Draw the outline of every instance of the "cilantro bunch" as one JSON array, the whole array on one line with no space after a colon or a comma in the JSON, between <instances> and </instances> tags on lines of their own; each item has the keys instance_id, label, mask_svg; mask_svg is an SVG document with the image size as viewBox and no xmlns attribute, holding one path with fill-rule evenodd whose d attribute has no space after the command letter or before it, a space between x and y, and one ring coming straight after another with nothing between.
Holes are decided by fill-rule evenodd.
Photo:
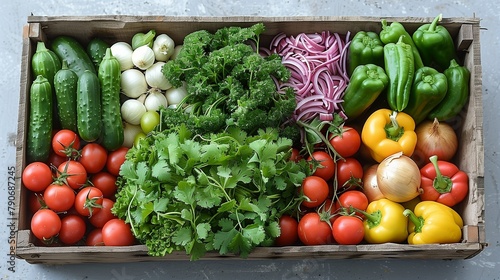
<instances>
[{"instance_id":1,"label":"cilantro bunch","mask_svg":"<svg viewBox=\"0 0 500 280\"><path fill-rule=\"evenodd\" d=\"M260 129L253 135L249 135L240 127L232 126L225 131L204 136L195 135L182 124L173 131L153 132L128 151L120 172L119 187L112 212L130 224L137 239L148 247L149 253L154 256L163 256L174 251L183 250L194 260L200 258L208 251L217 251L221 254L233 253L245 257L257 246L270 246L280 233L278 219L284 213L296 211L301 200L296 193L309 167L304 160L298 163L289 160L292 144L291 139L279 137L277 129Z\"/></svg>"},{"instance_id":2,"label":"cilantro bunch","mask_svg":"<svg viewBox=\"0 0 500 280\"><path fill-rule=\"evenodd\" d=\"M295 94L292 88L278 92L276 83L290 80L291 73L282 63L281 57L277 54L265 55L259 54L259 39L265 28L262 22L246 28L240 27L224 27L211 34L206 30L201 30L190 33L184 39L182 48L175 60L168 61L162 69L163 74L174 87L180 87L185 83L188 95L176 109L162 108L162 129L169 129L184 124L196 134L201 134L217 132L230 125L237 125L243 130L250 134L256 133L258 129L268 127L279 127L286 136L294 140L299 138L299 129L294 125L284 125L290 121L296 106ZM186 113L185 106L189 106L189 113Z\"/></svg>"}]
</instances>

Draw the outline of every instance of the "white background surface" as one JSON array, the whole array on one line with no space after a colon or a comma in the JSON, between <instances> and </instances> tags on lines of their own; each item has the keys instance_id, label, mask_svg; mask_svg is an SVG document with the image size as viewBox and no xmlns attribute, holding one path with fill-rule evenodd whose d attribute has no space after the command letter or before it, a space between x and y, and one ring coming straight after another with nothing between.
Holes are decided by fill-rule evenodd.
<instances>
[{"instance_id":1,"label":"white background surface","mask_svg":"<svg viewBox=\"0 0 500 280\"><path fill-rule=\"evenodd\" d=\"M126 1L69 0L63 1L46 0L42 1L2 1L1 15L0 74L1 113L0 151L0 279L106 279L110 280L157 279L376 279L500 279L500 217L498 180L500 172L499 149L499 120L500 36L500 4L496 1L458 0L448 1L436 0L416 1L384 0L367 0L321 1L307 0L255 1L161 0ZM31 265L21 260L8 264L9 256L7 208L7 176L9 169L15 167L15 140L17 127L22 29L28 15L171 15L204 16L253 15L272 16L320 15L371 16L412 16L433 17L442 12L444 17L477 17L481 19L481 46L483 77L485 176L486 235L489 246L481 253L472 259L455 261L415 260L406 261L398 260L288 260L247 261L243 260L225 261L190 261L116 264L69 265L57 266Z\"/></svg>"}]
</instances>

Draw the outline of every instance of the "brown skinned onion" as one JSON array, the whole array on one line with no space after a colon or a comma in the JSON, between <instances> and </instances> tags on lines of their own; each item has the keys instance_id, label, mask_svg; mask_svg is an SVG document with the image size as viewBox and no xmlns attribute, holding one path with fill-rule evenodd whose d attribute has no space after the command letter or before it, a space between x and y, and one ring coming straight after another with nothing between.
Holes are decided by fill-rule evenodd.
<instances>
[{"instance_id":1,"label":"brown skinned onion","mask_svg":"<svg viewBox=\"0 0 500 280\"><path fill-rule=\"evenodd\" d=\"M421 123L416 127L415 132L417 135L417 143L412 157L415 162L421 167L427 163L429 163L429 158L434 155L438 156L439 160L450 161L456 153L458 146L458 140L455 130L448 124L443 122L441 123L436 119L433 120L435 121L427 120Z\"/></svg>"},{"instance_id":2,"label":"brown skinned onion","mask_svg":"<svg viewBox=\"0 0 500 280\"><path fill-rule=\"evenodd\" d=\"M406 156L401 152L399 152L384 159L379 165L377 169L377 184L381 192L386 198L395 202L405 202L417 197L420 193L421 174L418 166L410 157Z\"/></svg>"},{"instance_id":3,"label":"brown skinned onion","mask_svg":"<svg viewBox=\"0 0 500 280\"><path fill-rule=\"evenodd\" d=\"M363 186L362 188L363 192L367 197L369 202L371 202L385 197L380 190L378 186L377 179L377 172L378 164L373 164L364 171L363 180Z\"/></svg>"}]
</instances>

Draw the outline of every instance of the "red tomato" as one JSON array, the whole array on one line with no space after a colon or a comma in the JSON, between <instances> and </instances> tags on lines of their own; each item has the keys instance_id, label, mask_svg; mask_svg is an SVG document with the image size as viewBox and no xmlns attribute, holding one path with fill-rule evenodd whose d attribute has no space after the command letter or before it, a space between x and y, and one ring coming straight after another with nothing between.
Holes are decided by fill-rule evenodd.
<instances>
[{"instance_id":1,"label":"red tomato","mask_svg":"<svg viewBox=\"0 0 500 280\"><path fill-rule=\"evenodd\" d=\"M102 208L97 212L92 215L89 219L89 221L94 227L98 228L102 228L105 224L108 221L114 218L118 218L111 212L111 208L113 207L114 203L113 201L107 198L103 198L102 204Z\"/></svg>"},{"instance_id":2,"label":"red tomato","mask_svg":"<svg viewBox=\"0 0 500 280\"><path fill-rule=\"evenodd\" d=\"M100 228L95 228L89 232L86 238L86 242L85 245L88 246L104 246L104 243L102 237L102 229Z\"/></svg>"},{"instance_id":3,"label":"red tomato","mask_svg":"<svg viewBox=\"0 0 500 280\"><path fill-rule=\"evenodd\" d=\"M69 158L65 156L61 156L52 151L51 151L49 155L48 164L50 166L55 166L57 167L68 160L69 160Z\"/></svg>"},{"instance_id":4,"label":"red tomato","mask_svg":"<svg viewBox=\"0 0 500 280\"><path fill-rule=\"evenodd\" d=\"M332 233L334 238L336 242L342 245L354 245L359 244L363 240L365 231L363 222L360 218L353 216L339 216L335 221L332 226Z\"/></svg>"},{"instance_id":5,"label":"red tomato","mask_svg":"<svg viewBox=\"0 0 500 280\"><path fill-rule=\"evenodd\" d=\"M117 176L119 175L119 171L121 166L125 160L125 156L128 151L129 148L125 147L120 147L120 148L116 150L109 153L108 156L107 160L106 167L109 173L113 175Z\"/></svg>"},{"instance_id":6,"label":"red tomato","mask_svg":"<svg viewBox=\"0 0 500 280\"><path fill-rule=\"evenodd\" d=\"M336 203L332 203L332 200L328 198L327 198L324 203L319 209L318 208L319 213L325 213L321 215L329 215L330 217L330 223L333 224L333 223L338 216L337 211L339 209L339 205Z\"/></svg>"},{"instance_id":7,"label":"red tomato","mask_svg":"<svg viewBox=\"0 0 500 280\"><path fill-rule=\"evenodd\" d=\"M43 196L45 203L50 209L56 212L63 212L68 210L74 205L75 197L75 193L73 189L68 186L64 184L61 185L57 184L51 184L45 189Z\"/></svg>"},{"instance_id":8,"label":"red tomato","mask_svg":"<svg viewBox=\"0 0 500 280\"><path fill-rule=\"evenodd\" d=\"M107 158L108 154L105 148L101 145L97 143L88 143L83 147L81 151L81 155L78 161L83 165L88 173L96 173L102 170L106 166Z\"/></svg>"},{"instance_id":9,"label":"red tomato","mask_svg":"<svg viewBox=\"0 0 500 280\"><path fill-rule=\"evenodd\" d=\"M303 244L308 245L322 245L329 244L333 242L333 238L332 231L328 223L322 220L320 215L315 212L310 212L303 216L300 220L298 226L298 234L299 238Z\"/></svg>"},{"instance_id":10,"label":"red tomato","mask_svg":"<svg viewBox=\"0 0 500 280\"><path fill-rule=\"evenodd\" d=\"M344 158L350 157L356 154L360 148L361 144L361 138L359 132L355 129L351 127L347 126L343 126L341 134L332 136L329 141L337 153Z\"/></svg>"},{"instance_id":11,"label":"red tomato","mask_svg":"<svg viewBox=\"0 0 500 280\"><path fill-rule=\"evenodd\" d=\"M302 200L302 205L309 208L313 208L318 206L322 204L328 196L329 192L329 188L328 183L321 177L312 175L305 178L302 183L301 188L303 195L307 197L303 202Z\"/></svg>"},{"instance_id":12,"label":"red tomato","mask_svg":"<svg viewBox=\"0 0 500 280\"><path fill-rule=\"evenodd\" d=\"M296 148L292 148L292 152L290 158L291 161L298 162L301 158L300 151Z\"/></svg>"},{"instance_id":13,"label":"red tomato","mask_svg":"<svg viewBox=\"0 0 500 280\"><path fill-rule=\"evenodd\" d=\"M369 204L367 196L361 191L357 190L350 190L345 192L340 195L336 203L340 206L348 208L351 206L357 209L365 211Z\"/></svg>"},{"instance_id":14,"label":"red tomato","mask_svg":"<svg viewBox=\"0 0 500 280\"><path fill-rule=\"evenodd\" d=\"M73 157L77 155L80 148L80 139L77 133L67 129L62 129L55 133L52 139L52 148L55 153L60 156L64 156Z\"/></svg>"},{"instance_id":15,"label":"red tomato","mask_svg":"<svg viewBox=\"0 0 500 280\"><path fill-rule=\"evenodd\" d=\"M62 164L58 168L58 178L62 179L69 187L76 190L80 188L87 183L87 172L84 167L80 162L73 160L69 160Z\"/></svg>"},{"instance_id":16,"label":"red tomato","mask_svg":"<svg viewBox=\"0 0 500 280\"><path fill-rule=\"evenodd\" d=\"M39 209L33 216L31 220L31 230L34 235L39 239L43 241L44 240L50 239L56 236L59 232L61 228L61 220L59 216L53 211L49 209Z\"/></svg>"},{"instance_id":17,"label":"red tomato","mask_svg":"<svg viewBox=\"0 0 500 280\"><path fill-rule=\"evenodd\" d=\"M318 166L313 174L314 175L321 177L327 181L332 178L335 173L335 162L331 156L326 152L324 151L319 150L314 152L313 152L309 158L308 159L310 162L314 160L314 161L318 162Z\"/></svg>"},{"instance_id":18,"label":"red tomato","mask_svg":"<svg viewBox=\"0 0 500 280\"><path fill-rule=\"evenodd\" d=\"M288 215L282 215L279 220L280 232L281 230L280 236L275 239L275 245L278 246L287 246L294 245L298 240L298 220Z\"/></svg>"},{"instance_id":19,"label":"red tomato","mask_svg":"<svg viewBox=\"0 0 500 280\"><path fill-rule=\"evenodd\" d=\"M344 159L340 159L337 163L337 180L339 189L346 188L356 188L362 185L362 180L364 172L362 166L358 160L354 158L346 158Z\"/></svg>"},{"instance_id":20,"label":"red tomato","mask_svg":"<svg viewBox=\"0 0 500 280\"><path fill-rule=\"evenodd\" d=\"M129 224L127 224L121 219L116 218L109 221L103 226L102 231L102 238L105 246L129 246L135 244L135 239L133 235Z\"/></svg>"},{"instance_id":21,"label":"red tomato","mask_svg":"<svg viewBox=\"0 0 500 280\"><path fill-rule=\"evenodd\" d=\"M42 162L32 162L25 167L22 174L22 182L25 187L30 190L34 192L41 192L45 190L53 181L53 175L51 170L49 166Z\"/></svg>"},{"instance_id":22,"label":"red tomato","mask_svg":"<svg viewBox=\"0 0 500 280\"><path fill-rule=\"evenodd\" d=\"M105 171L102 171L93 175L92 174L91 180L90 180L93 186L101 190L103 194L104 197L107 198L114 199L117 190L117 186L116 183L117 177Z\"/></svg>"},{"instance_id":23,"label":"red tomato","mask_svg":"<svg viewBox=\"0 0 500 280\"><path fill-rule=\"evenodd\" d=\"M81 216L75 215L67 215L61 219L61 228L58 237L61 242L67 245L72 245L76 243L81 240L84 236L86 231L86 225L84 221Z\"/></svg>"},{"instance_id":24,"label":"red tomato","mask_svg":"<svg viewBox=\"0 0 500 280\"><path fill-rule=\"evenodd\" d=\"M94 187L85 187L78 192L76 196L74 205L76 210L80 215L90 217L100 211L102 207L103 200L103 196L102 192L98 189Z\"/></svg>"},{"instance_id":25,"label":"red tomato","mask_svg":"<svg viewBox=\"0 0 500 280\"><path fill-rule=\"evenodd\" d=\"M43 197L42 195L37 193L31 192L29 192L28 197L28 203L29 209L31 214L35 214L41 207L42 209L42 204L44 204Z\"/></svg>"}]
</instances>

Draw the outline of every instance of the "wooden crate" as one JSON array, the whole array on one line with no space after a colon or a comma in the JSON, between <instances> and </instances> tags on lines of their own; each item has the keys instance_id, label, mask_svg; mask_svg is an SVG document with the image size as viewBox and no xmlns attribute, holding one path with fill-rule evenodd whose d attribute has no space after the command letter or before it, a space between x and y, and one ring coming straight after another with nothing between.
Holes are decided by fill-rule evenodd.
<instances>
[{"instance_id":1,"label":"wooden crate","mask_svg":"<svg viewBox=\"0 0 500 280\"><path fill-rule=\"evenodd\" d=\"M380 32L381 26L379 17L200 17L126 16L59 17L30 16L24 29L20 87L19 118L16 157L16 197L18 230L16 256L30 263L60 264L90 262L129 262L159 260L189 260L184 252L175 252L162 258L148 256L146 247L141 245L126 247L87 247L81 246L59 247L50 247L36 246L34 238L29 229L30 222L28 217L27 192L21 184L21 173L26 164L25 157L25 147L29 101L29 88L33 78L30 68L32 55L35 51L37 41L48 42L57 35L70 35L84 43L97 36L111 43L118 41L130 41L135 33L155 29L158 34L167 33L180 45L184 36L191 32L202 29L213 31L224 26L249 26L258 22L263 22L267 29L261 40L266 44L276 33L283 32L291 36L300 32L313 33L328 30L342 34L349 32L353 34L360 30ZM344 259L352 258L367 259L468 259L480 253L486 245L484 223L484 164L482 95L480 49L480 21L476 18L444 18L441 24L446 26L456 41L457 50L464 61L465 66L471 71L470 90L470 100L459 117L457 123L459 136L461 140L457 157L457 163L460 168L468 173L470 186L469 195L457 208L464 220L463 237L461 243L415 246L405 244L355 245L349 246L333 245L311 246L271 247L257 248L249 255L248 259L286 259L321 258ZM387 22L397 21L403 23L410 34L422 24L432 21L432 18L388 17ZM221 256L216 253L208 253L203 259L237 259L239 256Z\"/></svg>"}]
</instances>

